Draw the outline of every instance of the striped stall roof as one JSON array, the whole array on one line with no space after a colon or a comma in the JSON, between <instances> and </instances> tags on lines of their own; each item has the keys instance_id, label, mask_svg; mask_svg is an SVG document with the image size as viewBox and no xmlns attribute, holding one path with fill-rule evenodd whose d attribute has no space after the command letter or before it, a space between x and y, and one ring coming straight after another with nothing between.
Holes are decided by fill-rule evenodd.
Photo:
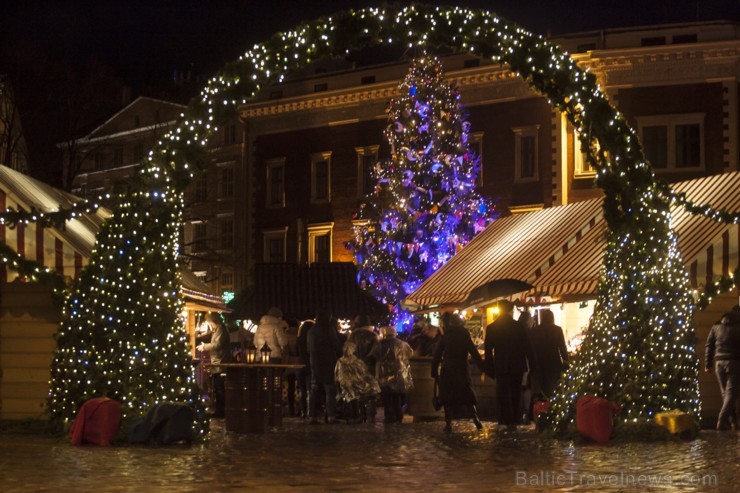
<instances>
[{"instance_id":1,"label":"striped stall roof","mask_svg":"<svg viewBox=\"0 0 740 493\"><path fill-rule=\"evenodd\" d=\"M674 206L671 211L673 227L678 237L678 247L690 274L691 286L697 288L715 280L718 276L730 274L738 265L738 244L740 240L740 230L737 224L730 225L717 222L703 216L692 215L680 206ZM554 297L581 297L594 295L598 283L605 245L603 224L588 233L586 237L552 268L533 283L534 287L527 295L548 295ZM673 185L676 191L686 193L687 197L695 203L708 204L718 209L736 212L740 211L740 171L721 174L682 182Z\"/></svg>"},{"instance_id":2,"label":"striped stall roof","mask_svg":"<svg viewBox=\"0 0 740 493\"><path fill-rule=\"evenodd\" d=\"M406 305L424 307L462 303L475 288L491 281L508 278L531 283L554 265L603 220L601 201L597 199L544 209L535 212L518 214L498 219L476 237L407 298Z\"/></svg>"},{"instance_id":3,"label":"striped stall roof","mask_svg":"<svg viewBox=\"0 0 740 493\"><path fill-rule=\"evenodd\" d=\"M97 233L103 223L110 215L110 211L102 207L92 214L84 214L65 222L64 228L47 228L34 223L19 224L12 228L4 224L0 224L0 240L25 258L46 266L60 274L70 278L76 278L83 266L87 264L95 243ZM4 166L0 166L0 212L9 209L31 211L50 212L69 207L80 200L80 198L44 183ZM194 275L186 269L181 269L184 298L207 303L215 309L226 310L222 300ZM11 282L19 276L16 272L8 268L4 263L0 263L0 282Z\"/></svg>"},{"instance_id":4,"label":"striped stall roof","mask_svg":"<svg viewBox=\"0 0 740 493\"><path fill-rule=\"evenodd\" d=\"M0 225L0 240L12 248L26 259L35 261L67 277L76 278L82 267L86 264L94 246L97 231L104 221L110 215L109 211L101 208L94 214L88 214L66 221L64 228L45 228L34 223L19 224L12 228L6 225ZM0 210L12 209L29 211L33 209L43 212L51 212L72 206L79 198L4 166L0 166ZM9 269L3 264L0 268L0 280L10 282L17 278L17 273Z\"/></svg>"}]
</instances>

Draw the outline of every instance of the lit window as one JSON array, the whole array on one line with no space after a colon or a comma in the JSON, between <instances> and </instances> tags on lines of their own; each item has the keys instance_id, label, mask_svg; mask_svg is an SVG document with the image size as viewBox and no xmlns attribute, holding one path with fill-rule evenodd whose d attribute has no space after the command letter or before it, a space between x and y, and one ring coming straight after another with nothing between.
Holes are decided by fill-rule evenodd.
<instances>
[{"instance_id":1,"label":"lit window","mask_svg":"<svg viewBox=\"0 0 740 493\"><path fill-rule=\"evenodd\" d=\"M330 165L331 151L327 152L318 153L311 155L311 202L330 202Z\"/></svg>"},{"instance_id":2,"label":"lit window","mask_svg":"<svg viewBox=\"0 0 740 493\"><path fill-rule=\"evenodd\" d=\"M596 174L596 170L592 165L588 158L587 152L583 147L578 130L573 130L574 154L574 168L576 177L592 177Z\"/></svg>"},{"instance_id":3,"label":"lit window","mask_svg":"<svg viewBox=\"0 0 740 493\"><path fill-rule=\"evenodd\" d=\"M364 196L373 193L375 189L375 181L373 173L374 168L378 160L378 150L379 146L369 146L365 147L359 147L355 148L358 158L357 185L357 192L358 196Z\"/></svg>"},{"instance_id":4,"label":"lit window","mask_svg":"<svg viewBox=\"0 0 740 493\"><path fill-rule=\"evenodd\" d=\"M309 263L326 263L332 261L332 231L334 223L326 223L307 225L308 239L308 259Z\"/></svg>"},{"instance_id":5,"label":"lit window","mask_svg":"<svg viewBox=\"0 0 740 493\"><path fill-rule=\"evenodd\" d=\"M644 154L655 170L695 169L704 167L703 148L703 130L704 114L687 114L685 115L666 115L643 117L637 117L638 127Z\"/></svg>"},{"instance_id":6,"label":"lit window","mask_svg":"<svg viewBox=\"0 0 740 493\"><path fill-rule=\"evenodd\" d=\"M267 207L285 207L285 158L280 158L267 161L267 167L266 203Z\"/></svg>"},{"instance_id":7,"label":"lit window","mask_svg":"<svg viewBox=\"0 0 740 493\"><path fill-rule=\"evenodd\" d=\"M538 180L538 133L539 125L513 128L515 136L515 181L519 182L534 181Z\"/></svg>"},{"instance_id":8,"label":"lit window","mask_svg":"<svg viewBox=\"0 0 740 493\"><path fill-rule=\"evenodd\" d=\"M287 227L284 228L266 231L263 232L264 243L263 244L264 251L263 258L265 262L275 263L284 262L286 261L286 243Z\"/></svg>"}]
</instances>

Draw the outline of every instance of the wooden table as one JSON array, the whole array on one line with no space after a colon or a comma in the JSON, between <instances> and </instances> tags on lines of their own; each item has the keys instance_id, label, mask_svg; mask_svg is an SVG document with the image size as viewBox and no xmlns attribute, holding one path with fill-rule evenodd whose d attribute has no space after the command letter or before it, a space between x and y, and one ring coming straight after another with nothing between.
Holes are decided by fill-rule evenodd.
<instances>
[{"instance_id":1,"label":"wooden table","mask_svg":"<svg viewBox=\"0 0 740 493\"><path fill-rule=\"evenodd\" d=\"M285 369L301 369L304 365L286 364L232 363L216 365L226 370L225 393L225 420L226 430L237 433L263 433L271 427L282 427L282 379Z\"/></svg>"}]
</instances>

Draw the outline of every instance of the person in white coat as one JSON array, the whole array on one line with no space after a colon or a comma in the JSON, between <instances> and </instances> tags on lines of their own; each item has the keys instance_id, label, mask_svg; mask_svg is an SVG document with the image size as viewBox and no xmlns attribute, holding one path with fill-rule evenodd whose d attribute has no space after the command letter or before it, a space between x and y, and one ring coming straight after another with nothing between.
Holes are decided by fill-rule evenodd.
<instances>
[{"instance_id":1,"label":"person in white coat","mask_svg":"<svg viewBox=\"0 0 740 493\"><path fill-rule=\"evenodd\" d=\"M261 362L261 355L260 351L266 342L271 351L270 358L270 363L281 363L283 351L287 349L288 340L286 334L287 324L282 317L282 312L279 308L271 307L267 314L262 317L254 335L254 343L257 350L257 357Z\"/></svg>"}]
</instances>

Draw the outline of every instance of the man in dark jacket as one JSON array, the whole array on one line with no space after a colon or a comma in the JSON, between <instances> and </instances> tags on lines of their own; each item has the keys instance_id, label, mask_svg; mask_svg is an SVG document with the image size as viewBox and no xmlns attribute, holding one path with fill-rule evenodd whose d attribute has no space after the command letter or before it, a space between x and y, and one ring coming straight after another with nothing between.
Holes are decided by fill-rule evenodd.
<instances>
[{"instance_id":1,"label":"man in dark jacket","mask_svg":"<svg viewBox=\"0 0 740 493\"><path fill-rule=\"evenodd\" d=\"M736 402L740 393L740 305L736 305L732 310L724 315L720 321L712 327L706 343L705 370L710 371L714 366L723 399L723 404L719 414L716 426L717 430L730 430L731 426L738 427L738 418L736 408Z\"/></svg>"},{"instance_id":2,"label":"man in dark jacket","mask_svg":"<svg viewBox=\"0 0 740 493\"><path fill-rule=\"evenodd\" d=\"M336 321L332 319L328 312L321 310L317 315L315 326L309 330L307 342L312 376L311 396L309 404L311 424L319 424L316 414L317 403L316 401L319 394L319 388L323 387L326 397L326 413L327 423L336 424L336 401L337 389L335 379L335 367L338 359L342 354L342 343L338 333Z\"/></svg>"},{"instance_id":3,"label":"man in dark jacket","mask_svg":"<svg viewBox=\"0 0 740 493\"><path fill-rule=\"evenodd\" d=\"M486 328L486 334L484 344L486 369L489 376L496 379L497 398L499 406L500 417L499 422L511 429L515 429L521 418L518 414L520 407L522 381L525 372L534 370L536 366L534 354L524 325L513 318L514 304L506 300L502 300L498 302L500 316Z\"/></svg>"},{"instance_id":4,"label":"man in dark jacket","mask_svg":"<svg viewBox=\"0 0 740 493\"><path fill-rule=\"evenodd\" d=\"M533 376L533 393L537 391L542 393L548 399L552 398L562 373L568 366L568 353L562 328L554 323L554 315L551 310L545 309L540 311L540 324L530 328L529 335L537 362L537 370Z\"/></svg>"}]
</instances>

